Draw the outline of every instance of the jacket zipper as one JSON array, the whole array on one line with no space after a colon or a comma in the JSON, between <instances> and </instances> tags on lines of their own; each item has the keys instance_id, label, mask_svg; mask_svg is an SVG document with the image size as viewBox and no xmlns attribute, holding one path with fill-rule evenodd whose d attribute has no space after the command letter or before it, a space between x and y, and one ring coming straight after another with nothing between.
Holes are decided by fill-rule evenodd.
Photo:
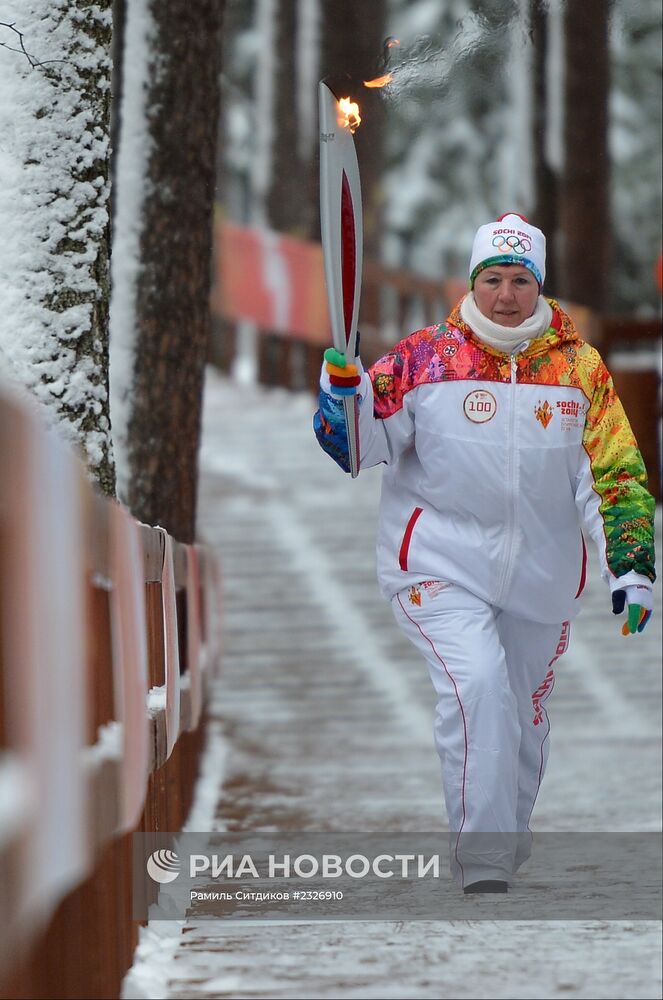
<instances>
[{"instance_id":1,"label":"jacket zipper","mask_svg":"<svg viewBox=\"0 0 663 1000\"><path fill-rule=\"evenodd\" d=\"M516 452L516 418L517 363L516 354L525 350L530 342L526 341L518 346L510 358L510 405L507 447L507 468L506 472L507 488L507 500L506 551L503 571L495 599L495 604L499 606L511 580L516 551L516 528L515 523L516 501L516 482L518 466Z\"/></svg>"}]
</instances>

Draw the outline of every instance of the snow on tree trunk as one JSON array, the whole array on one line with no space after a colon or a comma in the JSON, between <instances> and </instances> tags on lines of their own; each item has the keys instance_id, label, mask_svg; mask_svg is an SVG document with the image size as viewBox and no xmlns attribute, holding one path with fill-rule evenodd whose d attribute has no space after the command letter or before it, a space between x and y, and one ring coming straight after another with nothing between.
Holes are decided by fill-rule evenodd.
<instances>
[{"instance_id":1,"label":"snow on tree trunk","mask_svg":"<svg viewBox=\"0 0 663 1000\"><path fill-rule=\"evenodd\" d=\"M223 0L198 0L194 15L187 0L129 0L127 7L125 62L120 147L121 155L126 136L137 162L119 166L118 240L113 253L122 253L130 244L125 231L133 226L134 255L113 273L129 287L115 289L119 311L113 322L125 328L136 325L129 393L126 446L128 469L126 497L133 514L146 523L159 524L184 543L194 540L200 424L204 371L209 346L212 231ZM131 38L139 27L147 44L137 56L146 60L145 71L131 68ZM133 219L123 215L123 176L134 203ZM128 119L128 110L135 99L143 107L142 132L140 114ZM139 22L132 17L134 10L140 14Z\"/></svg>"},{"instance_id":2,"label":"snow on tree trunk","mask_svg":"<svg viewBox=\"0 0 663 1000\"><path fill-rule=\"evenodd\" d=\"M0 295L0 370L38 399L50 420L83 449L91 473L107 495L115 492L115 477L111 446L108 394L108 258L109 252L108 193L111 15L111 0L0 0Z\"/></svg>"},{"instance_id":3,"label":"snow on tree trunk","mask_svg":"<svg viewBox=\"0 0 663 1000\"><path fill-rule=\"evenodd\" d=\"M641 0L636 4L623 0L613 0L611 21L612 81L610 116L611 187L615 242L612 283L615 311L660 311L660 292L655 278L654 265L661 248L662 194L661 175L663 142L662 125L661 84L663 56L661 13L661 0Z\"/></svg>"},{"instance_id":4,"label":"snow on tree trunk","mask_svg":"<svg viewBox=\"0 0 663 1000\"><path fill-rule=\"evenodd\" d=\"M434 279L465 276L475 228L508 209L502 197L503 183L499 174L502 144L512 135L507 70L514 19L520 6L506 0L493 0L491 4L454 0L442 4L391 0L388 30L402 42L389 55L395 80L389 85L387 167L382 183L387 234L386 257L392 265L414 270Z\"/></svg>"}]
</instances>

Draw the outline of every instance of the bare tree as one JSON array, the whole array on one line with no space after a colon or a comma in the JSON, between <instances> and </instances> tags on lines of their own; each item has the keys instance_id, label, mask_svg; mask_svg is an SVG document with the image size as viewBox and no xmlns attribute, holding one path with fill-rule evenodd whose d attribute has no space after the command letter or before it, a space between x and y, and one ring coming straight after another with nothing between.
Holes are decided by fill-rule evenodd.
<instances>
[{"instance_id":1,"label":"bare tree","mask_svg":"<svg viewBox=\"0 0 663 1000\"><path fill-rule=\"evenodd\" d=\"M272 151L272 168L267 196L267 217L270 225L279 231L307 235L311 219L311 192L306 190L307 166L301 159L298 140L297 99L298 78L296 61L297 21L298 0L278 0L275 22L275 40L273 58L275 62L274 111L275 124Z\"/></svg>"},{"instance_id":2,"label":"bare tree","mask_svg":"<svg viewBox=\"0 0 663 1000\"><path fill-rule=\"evenodd\" d=\"M366 256L378 258L380 242L381 201L379 184L384 165L383 160L384 113L383 102L377 91L363 88L363 82L380 74L384 68L383 49L386 33L386 5L384 0L359 3L354 0L329 0L323 4L322 48L320 77L327 79L334 92L347 88L348 93L359 102L363 120L355 136L357 153L361 167L362 197L364 216L364 245Z\"/></svg>"},{"instance_id":3,"label":"bare tree","mask_svg":"<svg viewBox=\"0 0 663 1000\"><path fill-rule=\"evenodd\" d=\"M129 415L127 423L127 501L134 515L146 523L160 524L181 541L193 542L195 531L199 440L204 370L209 348L212 230L223 0L198 0L194 14L187 0L142 0L149 23L149 51L144 141L147 152L145 195L140 210L140 232L134 288L135 342L129 392ZM127 44L132 30L131 5L136 0L129 0L126 20ZM129 91L126 74L122 88L127 102L135 96ZM121 152L124 141L125 114L119 139Z\"/></svg>"},{"instance_id":4,"label":"bare tree","mask_svg":"<svg viewBox=\"0 0 663 1000\"><path fill-rule=\"evenodd\" d=\"M550 103L548 89L549 25L549 10L540 0L530 0L530 22L533 51L533 96L532 138L534 194L533 219L546 235L548 244L546 286L555 293L558 285L555 249L556 243L558 178L547 157L547 135L549 124Z\"/></svg>"},{"instance_id":5,"label":"bare tree","mask_svg":"<svg viewBox=\"0 0 663 1000\"><path fill-rule=\"evenodd\" d=\"M608 28L611 3L607 0L583 0L566 4L564 23L565 54L564 135L565 162L561 194L561 217L560 294L570 300L604 311L609 294L612 241L609 200L608 105L610 75L609 66Z\"/></svg>"}]
</instances>

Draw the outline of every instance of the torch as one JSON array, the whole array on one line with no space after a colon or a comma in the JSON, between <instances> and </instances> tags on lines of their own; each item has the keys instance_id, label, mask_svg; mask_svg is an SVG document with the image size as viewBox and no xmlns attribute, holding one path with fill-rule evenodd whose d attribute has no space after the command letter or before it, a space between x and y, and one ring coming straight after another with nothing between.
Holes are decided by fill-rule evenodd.
<instances>
[{"instance_id":1,"label":"torch","mask_svg":"<svg viewBox=\"0 0 663 1000\"><path fill-rule=\"evenodd\" d=\"M358 318L362 265L362 214L359 170L352 133L359 123L358 106L346 98L339 99L323 81L319 85L320 145L320 215L325 277L333 344L352 363L356 355ZM357 395L343 396L344 412L349 450L351 477L357 477L360 464L358 406Z\"/></svg>"}]
</instances>

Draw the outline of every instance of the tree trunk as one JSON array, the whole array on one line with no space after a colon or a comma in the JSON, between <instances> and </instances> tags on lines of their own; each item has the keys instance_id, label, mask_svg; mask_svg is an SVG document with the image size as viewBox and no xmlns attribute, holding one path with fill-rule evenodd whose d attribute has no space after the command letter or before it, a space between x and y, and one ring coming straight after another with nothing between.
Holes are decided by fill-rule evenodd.
<instances>
[{"instance_id":1,"label":"tree trunk","mask_svg":"<svg viewBox=\"0 0 663 1000\"><path fill-rule=\"evenodd\" d=\"M609 75L608 27L610 8L609 0L583 0L567 3L564 22L565 52L564 146L565 160L561 204L562 237L560 262L561 280L560 294L567 299L602 311L606 310L610 290L611 233L609 203L608 105Z\"/></svg>"},{"instance_id":2,"label":"tree trunk","mask_svg":"<svg viewBox=\"0 0 663 1000\"><path fill-rule=\"evenodd\" d=\"M383 169L384 106L378 90L365 88L362 82L381 74L383 70L383 48L386 32L386 6L383 0L359 3L355 0L329 0L323 4L322 52L320 78L326 80L338 97L350 96L359 103L362 122L354 136L360 169L362 190L364 237L364 250L366 257L378 258L381 240L381 207L379 183Z\"/></svg>"},{"instance_id":3,"label":"tree trunk","mask_svg":"<svg viewBox=\"0 0 663 1000\"><path fill-rule=\"evenodd\" d=\"M82 448L92 476L106 494L115 494L115 473L111 449L108 382L109 226L108 222L110 99L111 0L81 0L52 6L39 0L23 0L5 6L22 32L22 52L15 36L10 40L15 51L2 50L4 72L9 72L16 111L12 130L3 137L3 162L0 169L0 215L10 231L0 234L4 250L11 246L11 254L0 262L4 292L12 296L11 313L0 316L0 353L14 377L31 391L66 436Z\"/></svg>"},{"instance_id":4,"label":"tree trunk","mask_svg":"<svg viewBox=\"0 0 663 1000\"><path fill-rule=\"evenodd\" d=\"M194 13L188 0L150 0L155 37L147 101L150 152L147 170L148 193L144 204L135 307L137 328L131 412L128 423L129 505L134 515L146 523L159 524L184 543L194 541L203 378L209 343L212 234L223 0L198 0Z\"/></svg>"},{"instance_id":5,"label":"tree trunk","mask_svg":"<svg viewBox=\"0 0 663 1000\"><path fill-rule=\"evenodd\" d=\"M276 13L275 62L275 78L274 137L272 155L272 168L267 198L267 217L270 225L277 230L302 236L307 235L305 220L309 219L305 186L306 168L300 159L298 137L297 104L297 69L296 64L297 0L278 0Z\"/></svg>"},{"instance_id":6,"label":"tree trunk","mask_svg":"<svg viewBox=\"0 0 663 1000\"><path fill-rule=\"evenodd\" d=\"M532 220L547 236L546 288L554 295L557 291L558 283L555 248L557 243L556 235L557 223L557 175L548 161L546 148L549 123L549 108L550 104L547 83L548 39L548 11L539 0L530 0L530 18L533 52L533 139L532 143L534 166L534 204Z\"/></svg>"}]
</instances>

